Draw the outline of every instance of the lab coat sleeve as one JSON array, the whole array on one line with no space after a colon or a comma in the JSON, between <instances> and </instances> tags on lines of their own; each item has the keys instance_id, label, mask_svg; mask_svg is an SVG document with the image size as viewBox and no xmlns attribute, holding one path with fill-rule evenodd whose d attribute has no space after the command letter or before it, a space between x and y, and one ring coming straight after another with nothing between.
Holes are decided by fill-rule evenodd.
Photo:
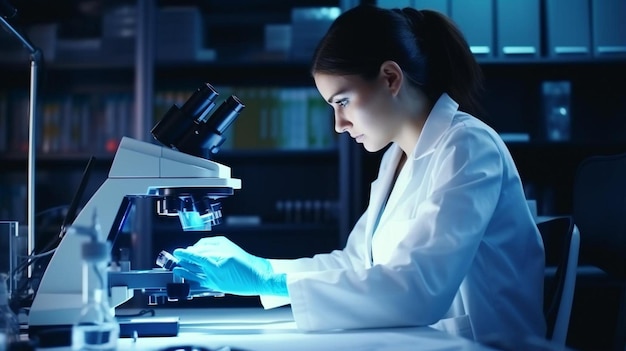
<instances>
[{"instance_id":1,"label":"lab coat sleeve","mask_svg":"<svg viewBox=\"0 0 626 351\"><path fill-rule=\"evenodd\" d=\"M290 273L317 271L336 269L351 269L357 267L363 267L366 260L363 249L367 211L364 212L353 228L348 238L346 245L343 250L335 250L329 253L322 253L309 257L294 259L269 259L275 273ZM290 303L290 298L270 296L261 296L260 299L263 307L267 309L285 305Z\"/></svg>"},{"instance_id":2,"label":"lab coat sleeve","mask_svg":"<svg viewBox=\"0 0 626 351\"><path fill-rule=\"evenodd\" d=\"M441 319L448 310L474 256L500 195L503 167L502 156L492 136L482 129L471 131L461 128L443 136L431 159L430 173L426 175L427 195L418 203L402 205L414 206L410 218L399 218L383 223L376 234L400 238L394 245L389 259L370 268L341 268L322 271L287 274L287 280L293 315L299 329L310 330L431 325ZM416 191L407 187L406 191Z\"/></svg>"}]
</instances>

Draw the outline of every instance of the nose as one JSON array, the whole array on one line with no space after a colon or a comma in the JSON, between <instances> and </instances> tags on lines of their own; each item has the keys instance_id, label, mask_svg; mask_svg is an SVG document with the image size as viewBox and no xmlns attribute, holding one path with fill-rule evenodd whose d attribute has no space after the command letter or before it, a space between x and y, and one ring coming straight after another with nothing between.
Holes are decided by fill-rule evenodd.
<instances>
[{"instance_id":1,"label":"nose","mask_svg":"<svg viewBox=\"0 0 626 351\"><path fill-rule=\"evenodd\" d=\"M350 125L350 121L349 123L344 117L342 113L336 110L335 110L334 114L335 126L335 131L340 134L346 131Z\"/></svg>"}]
</instances>

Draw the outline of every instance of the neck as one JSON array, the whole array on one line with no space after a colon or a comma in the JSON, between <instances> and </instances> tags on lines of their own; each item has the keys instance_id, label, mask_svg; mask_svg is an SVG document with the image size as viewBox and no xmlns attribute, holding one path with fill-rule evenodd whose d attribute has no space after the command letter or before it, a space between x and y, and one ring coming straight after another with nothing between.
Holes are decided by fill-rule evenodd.
<instances>
[{"instance_id":1,"label":"neck","mask_svg":"<svg viewBox=\"0 0 626 351\"><path fill-rule=\"evenodd\" d=\"M422 132L424 126L433 106L424 93L418 89L407 89L404 97L405 101L405 115L403 125L397 138L395 141L400 147L406 155L411 155Z\"/></svg>"},{"instance_id":2,"label":"neck","mask_svg":"<svg viewBox=\"0 0 626 351\"><path fill-rule=\"evenodd\" d=\"M408 155L404 152L403 152L397 166L394 177L394 183L405 164L408 157Z\"/></svg>"},{"instance_id":3,"label":"neck","mask_svg":"<svg viewBox=\"0 0 626 351\"><path fill-rule=\"evenodd\" d=\"M406 127L403 128L401 133L396 141L399 146L404 152L405 156L411 155L418 141L424 126L426 120L426 116L421 116L414 120L409 121Z\"/></svg>"}]
</instances>

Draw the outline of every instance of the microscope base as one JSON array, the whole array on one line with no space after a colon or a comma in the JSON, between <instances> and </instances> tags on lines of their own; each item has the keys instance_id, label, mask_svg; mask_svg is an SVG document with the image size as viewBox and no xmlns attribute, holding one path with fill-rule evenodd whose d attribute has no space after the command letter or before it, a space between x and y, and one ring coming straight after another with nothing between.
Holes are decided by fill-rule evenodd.
<instances>
[{"instance_id":1,"label":"microscope base","mask_svg":"<svg viewBox=\"0 0 626 351\"><path fill-rule=\"evenodd\" d=\"M141 337L158 337L177 336L179 331L179 317L140 317L136 318L117 318L120 326L120 337L128 338Z\"/></svg>"}]
</instances>

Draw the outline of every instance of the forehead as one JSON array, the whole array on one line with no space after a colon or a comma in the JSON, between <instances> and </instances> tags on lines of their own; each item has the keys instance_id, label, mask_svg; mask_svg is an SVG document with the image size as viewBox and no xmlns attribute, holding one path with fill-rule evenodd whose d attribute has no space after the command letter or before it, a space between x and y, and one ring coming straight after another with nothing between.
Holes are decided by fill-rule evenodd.
<instances>
[{"instance_id":1,"label":"forehead","mask_svg":"<svg viewBox=\"0 0 626 351\"><path fill-rule=\"evenodd\" d=\"M358 75L337 75L322 73L315 73L313 77L318 90L326 101L335 95L365 89L369 84Z\"/></svg>"}]
</instances>

